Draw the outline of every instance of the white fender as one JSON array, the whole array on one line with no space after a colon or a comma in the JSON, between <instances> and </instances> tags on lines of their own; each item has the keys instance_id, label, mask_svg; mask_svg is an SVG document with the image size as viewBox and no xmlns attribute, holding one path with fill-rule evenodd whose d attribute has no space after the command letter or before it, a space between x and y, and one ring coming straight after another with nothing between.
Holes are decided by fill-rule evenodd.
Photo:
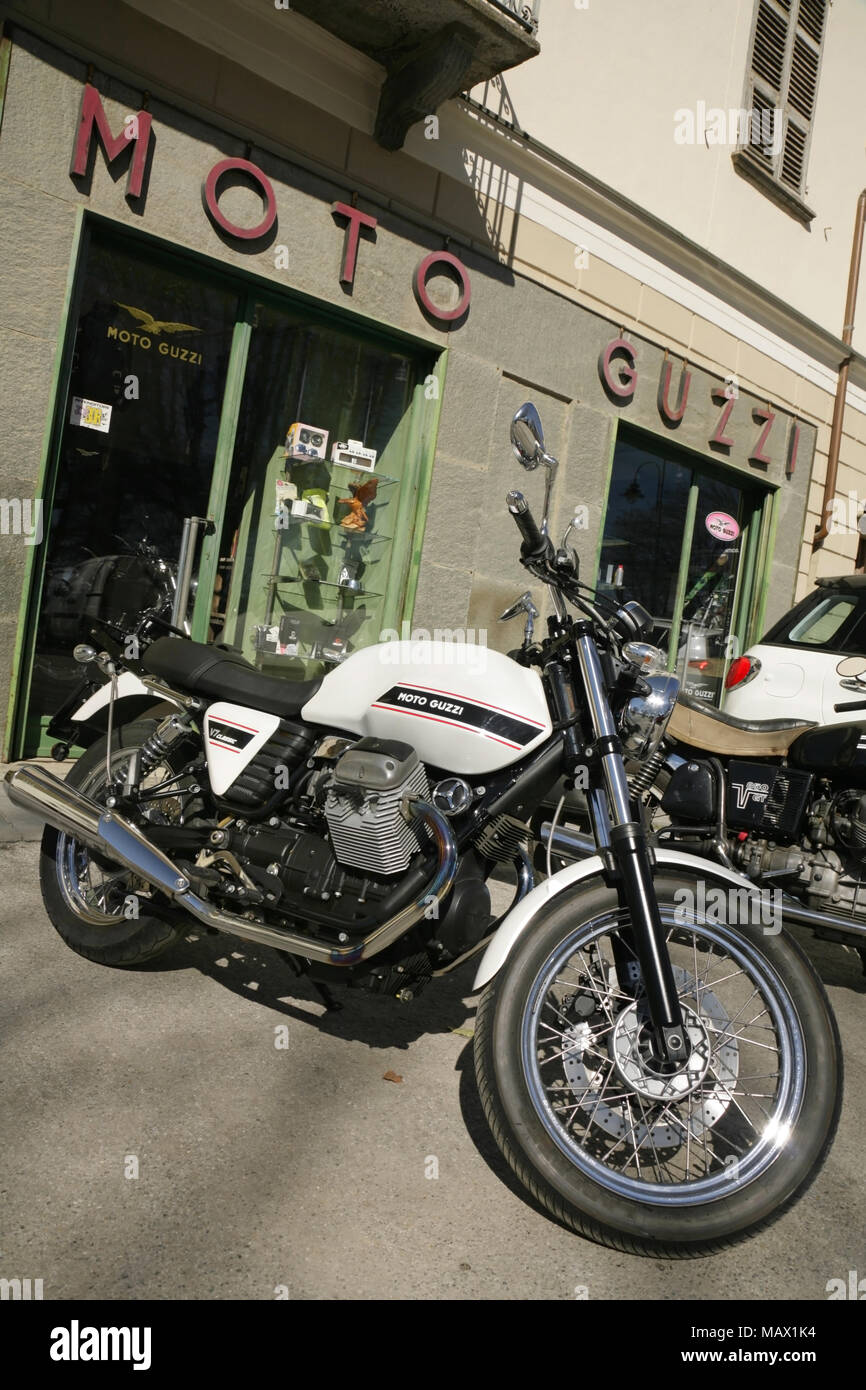
<instances>
[{"instance_id":1,"label":"white fender","mask_svg":"<svg viewBox=\"0 0 866 1390\"><path fill-rule=\"evenodd\" d=\"M570 887L600 874L604 867L601 856L595 855L569 865L541 883L516 905L503 921L482 957L473 986L473 992L480 990L491 980L504 963L516 943L541 909L552 899ZM755 884L744 876L721 865L681 851L659 848L654 851L657 866L685 869L707 878L720 879L753 892L757 891Z\"/></svg>"},{"instance_id":2,"label":"white fender","mask_svg":"<svg viewBox=\"0 0 866 1390\"><path fill-rule=\"evenodd\" d=\"M107 680L105 684L84 702L71 716L72 721L86 721L99 711L108 706L111 690L111 681ZM157 697L132 672L124 671L119 675L117 683L117 700L136 695L151 695L156 703Z\"/></svg>"}]
</instances>

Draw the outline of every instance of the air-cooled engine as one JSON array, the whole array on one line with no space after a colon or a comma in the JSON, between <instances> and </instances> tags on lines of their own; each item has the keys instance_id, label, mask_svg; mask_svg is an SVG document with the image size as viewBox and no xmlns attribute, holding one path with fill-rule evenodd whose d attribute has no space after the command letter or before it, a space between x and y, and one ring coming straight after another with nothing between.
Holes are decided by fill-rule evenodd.
<instances>
[{"instance_id":1,"label":"air-cooled engine","mask_svg":"<svg viewBox=\"0 0 866 1390\"><path fill-rule=\"evenodd\" d=\"M332 783L325 800L324 813L335 855L340 864L376 874L390 875L405 871L420 846L411 822L403 812L406 796L426 798L429 794L427 776L416 751L408 745L399 742L368 737L360 740L340 757L334 769Z\"/></svg>"}]
</instances>

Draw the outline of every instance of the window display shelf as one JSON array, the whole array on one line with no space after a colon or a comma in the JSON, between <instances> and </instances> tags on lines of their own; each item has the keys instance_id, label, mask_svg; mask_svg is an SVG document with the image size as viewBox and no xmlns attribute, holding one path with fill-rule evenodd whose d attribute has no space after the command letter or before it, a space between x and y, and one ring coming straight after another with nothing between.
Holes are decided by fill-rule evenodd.
<instances>
[{"instance_id":1,"label":"window display shelf","mask_svg":"<svg viewBox=\"0 0 866 1390\"><path fill-rule=\"evenodd\" d=\"M383 597L381 593L367 589L359 589L340 584L335 581L323 580L313 577L305 578L301 575L295 576L285 576L270 574L265 574L263 577L268 584L278 588L303 586L307 584L316 584L319 588L335 589L346 595L353 597Z\"/></svg>"},{"instance_id":2,"label":"window display shelf","mask_svg":"<svg viewBox=\"0 0 866 1390\"><path fill-rule=\"evenodd\" d=\"M340 463L329 459L287 457L285 461L287 469L303 468L313 466L317 466L328 469L337 469L355 474L360 478L369 479L376 479L380 485L388 486L400 482L397 478L379 473L375 469L369 470L357 465Z\"/></svg>"},{"instance_id":3,"label":"window display shelf","mask_svg":"<svg viewBox=\"0 0 866 1390\"><path fill-rule=\"evenodd\" d=\"M339 521L333 522L318 521L310 517L294 516L288 514L286 518L274 517L273 531L278 532L286 532L305 525L317 531L328 531L336 533L337 538L347 541L359 541L369 545L375 545L392 542L393 537L376 533L369 529L360 530L343 526Z\"/></svg>"}]
</instances>

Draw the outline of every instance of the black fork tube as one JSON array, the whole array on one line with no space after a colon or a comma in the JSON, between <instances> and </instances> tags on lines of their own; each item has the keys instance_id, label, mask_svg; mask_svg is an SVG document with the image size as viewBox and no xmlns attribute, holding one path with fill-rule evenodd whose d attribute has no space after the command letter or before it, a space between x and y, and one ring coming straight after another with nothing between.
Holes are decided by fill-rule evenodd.
<instances>
[{"instance_id":1,"label":"black fork tube","mask_svg":"<svg viewBox=\"0 0 866 1390\"><path fill-rule=\"evenodd\" d=\"M633 819L628 784L624 769L621 745L607 697L601 662L590 629L575 628L577 655L587 700L610 816L610 848L621 876L623 896L631 918L635 948L643 978L658 1055L666 1061L678 1061L688 1056L678 996L651 874L647 843L642 825Z\"/></svg>"}]
</instances>

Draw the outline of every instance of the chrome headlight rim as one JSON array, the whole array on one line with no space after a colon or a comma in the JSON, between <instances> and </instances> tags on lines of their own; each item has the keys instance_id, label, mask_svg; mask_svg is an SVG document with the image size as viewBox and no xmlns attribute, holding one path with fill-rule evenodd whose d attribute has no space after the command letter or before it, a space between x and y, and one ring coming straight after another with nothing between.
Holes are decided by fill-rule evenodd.
<instances>
[{"instance_id":1,"label":"chrome headlight rim","mask_svg":"<svg viewBox=\"0 0 866 1390\"><path fill-rule=\"evenodd\" d=\"M620 723L620 730L625 754L629 759L646 760L654 755L663 737L678 697L681 683L678 677L667 673L643 677L651 688L649 693L632 697L623 710Z\"/></svg>"}]
</instances>

